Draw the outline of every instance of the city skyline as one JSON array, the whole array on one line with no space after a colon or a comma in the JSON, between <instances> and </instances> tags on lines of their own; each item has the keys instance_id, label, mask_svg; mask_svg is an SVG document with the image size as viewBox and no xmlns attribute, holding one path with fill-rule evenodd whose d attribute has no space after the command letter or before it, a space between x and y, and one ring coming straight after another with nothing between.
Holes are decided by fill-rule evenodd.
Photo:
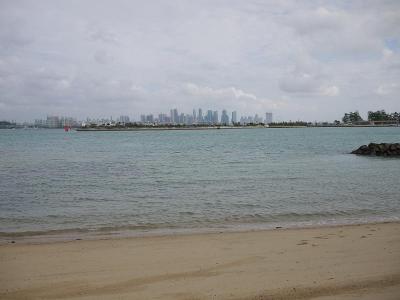
<instances>
[{"instance_id":1,"label":"city skyline","mask_svg":"<svg viewBox=\"0 0 400 300\"><path fill-rule=\"evenodd\" d=\"M210 125L223 124L228 125L236 123L246 124L253 123L272 123L272 118L273 114L269 112L265 112L264 114L246 115L239 115L240 119L236 110L229 113L226 109L223 109L220 116L218 110L207 109L203 115L203 108L193 109L192 114L179 112L178 108L170 109L169 114L165 113L147 114L143 114L137 119L128 114L124 114L119 116L99 117L87 117L83 119L79 119L75 117L54 115L47 115L46 119L38 118L32 121L24 121L19 123L28 125L32 125L36 127L43 127L54 128L66 126L78 126L83 123L105 123L109 122L128 123L157 124L180 124L191 125L195 124L202 125ZM4 120L7 121L15 121L13 120Z\"/></svg>"}]
</instances>

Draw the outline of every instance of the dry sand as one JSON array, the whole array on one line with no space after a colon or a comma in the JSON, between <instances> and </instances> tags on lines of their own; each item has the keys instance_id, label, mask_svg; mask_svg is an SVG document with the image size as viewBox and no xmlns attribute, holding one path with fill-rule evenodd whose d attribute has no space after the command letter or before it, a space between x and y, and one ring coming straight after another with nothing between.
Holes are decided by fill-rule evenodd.
<instances>
[{"instance_id":1,"label":"dry sand","mask_svg":"<svg viewBox=\"0 0 400 300\"><path fill-rule=\"evenodd\" d=\"M0 299L317 299L321 300L344 299L400 299L400 223L387 223L326 228L275 230L267 231L131 238L88 241L63 242L32 245L15 243L0 246Z\"/></svg>"}]
</instances>

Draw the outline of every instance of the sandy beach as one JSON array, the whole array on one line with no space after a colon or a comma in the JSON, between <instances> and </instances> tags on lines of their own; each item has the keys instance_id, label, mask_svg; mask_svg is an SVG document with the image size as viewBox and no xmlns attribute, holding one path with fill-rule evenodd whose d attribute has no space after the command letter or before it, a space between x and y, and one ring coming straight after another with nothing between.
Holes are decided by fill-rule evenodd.
<instances>
[{"instance_id":1,"label":"sandy beach","mask_svg":"<svg viewBox=\"0 0 400 300\"><path fill-rule=\"evenodd\" d=\"M264 231L183 235L177 236L147 237L34 244L15 243L0 246L0 299L322 299L400 299L400 223L385 223L306 229L280 229Z\"/></svg>"}]
</instances>

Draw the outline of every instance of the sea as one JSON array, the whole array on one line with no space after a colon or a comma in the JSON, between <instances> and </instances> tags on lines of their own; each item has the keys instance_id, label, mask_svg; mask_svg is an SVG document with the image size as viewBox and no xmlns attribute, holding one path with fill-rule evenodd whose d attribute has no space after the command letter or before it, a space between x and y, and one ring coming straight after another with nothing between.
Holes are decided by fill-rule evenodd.
<instances>
[{"instance_id":1,"label":"sea","mask_svg":"<svg viewBox=\"0 0 400 300\"><path fill-rule=\"evenodd\" d=\"M40 129L0 130L0 241L5 242L19 238L86 238L247 230L387 222L400 220L400 158L366 157L348 154L365 143L400 142L400 127L347 128L257 128L247 129L87 132Z\"/></svg>"}]
</instances>

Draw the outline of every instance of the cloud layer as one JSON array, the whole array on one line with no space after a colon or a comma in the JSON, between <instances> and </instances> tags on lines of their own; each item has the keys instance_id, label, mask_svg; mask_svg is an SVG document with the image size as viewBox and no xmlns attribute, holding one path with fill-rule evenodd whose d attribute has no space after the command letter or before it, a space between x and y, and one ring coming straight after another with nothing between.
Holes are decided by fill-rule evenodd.
<instances>
[{"instance_id":1,"label":"cloud layer","mask_svg":"<svg viewBox=\"0 0 400 300\"><path fill-rule=\"evenodd\" d=\"M237 110L244 115L272 111L277 119L330 120L340 118L344 112L358 110L363 114L368 110L383 109L400 112L400 3L396 1L306 1L124 1L77 1L0 1L0 119L30 120L44 117L48 114L70 115L80 118L127 114L136 118L142 113L168 112L173 106L189 113L193 108Z\"/></svg>"}]
</instances>

